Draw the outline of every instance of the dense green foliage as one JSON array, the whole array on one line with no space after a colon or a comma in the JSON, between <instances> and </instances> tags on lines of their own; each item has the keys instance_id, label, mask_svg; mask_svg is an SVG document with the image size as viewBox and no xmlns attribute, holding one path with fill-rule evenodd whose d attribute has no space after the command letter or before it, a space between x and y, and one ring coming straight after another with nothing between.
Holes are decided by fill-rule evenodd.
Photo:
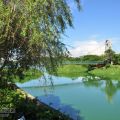
<instances>
[{"instance_id":1,"label":"dense green foliage","mask_svg":"<svg viewBox=\"0 0 120 120\"><path fill-rule=\"evenodd\" d=\"M73 26L72 21L72 16L70 8L67 2L67 0L0 0L0 108L3 104L1 101L8 103L8 99L7 101L4 101L3 97L5 98L9 97L8 96L12 98L12 97L11 93L10 96L5 93L9 93L14 89L10 87L8 83L14 82L14 79L24 79L24 77L28 79L29 79L29 75L25 75L25 72L34 67L41 68L42 71L45 67L47 69L46 70L51 72L56 71L57 66L61 63L63 57L67 56L68 55L68 51L66 48L65 44L61 42L61 34L63 34L65 30L68 26L72 27ZM80 1L78 0L73 0L77 3L77 7L80 8ZM20 96L14 95L18 98ZM13 106L17 108L17 105Z\"/></svg>"},{"instance_id":2,"label":"dense green foliage","mask_svg":"<svg viewBox=\"0 0 120 120\"><path fill-rule=\"evenodd\" d=\"M82 57L80 57L81 61L103 61L104 59L104 57L103 56L93 55L86 55Z\"/></svg>"},{"instance_id":3,"label":"dense green foliage","mask_svg":"<svg viewBox=\"0 0 120 120\"><path fill-rule=\"evenodd\" d=\"M25 92L24 92L19 89L15 89L17 88L13 89L15 90L5 89L1 91L0 92L0 97L2 97L1 101L0 102L0 110L2 110L2 108L6 108L7 110L7 108L15 110L15 113L11 113L10 112L9 117L5 117L5 120L17 120L22 115L26 116L25 117L25 119L30 120L47 120L45 119L52 120L70 120L70 118L69 117L64 115L58 111L56 110L54 110L46 105L42 103L39 104L39 106L37 102L34 98L33 100L29 97L27 96ZM2 119L1 117L0 115L0 119ZM7 95L4 95L5 94Z\"/></svg>"},{"instance_id":4,"label":"dense green foliage","mask_svg":"<svg viewBox=\"0 0 120 120\"><path fill-rule=\"evenodd\" d=\"M115 50L114 52L111 48L105 51L105 58L111 61L113 61L115 57Z\"/></svg>"},{"instance_id":5,"label":"dense green foliage","mask_svg":"<svg viewBox=\"0 0 120 120\"><path fill-rule=\"evenodd\" d=\"M115 53L113 50L107 50L109 51L105 51L105 54L100 56L96 55L88 55L77 57L68 57L64 58L64 61L68 61L71 62L69 61L76 62L96 62L99 61L97 62L103 61L107 61L108 59L109 64L111 60L113 63L114 64L120 64L120 54Z\"/></svg>"},{"instance_id":6,"label":"dense green foliage","mask_svg":"<svg viewBox=\"0 0 120 120\"><path fill-rule=\"evenodd\" d=\"M86 56L74 57L69 57L64 60L69 61L79 61L83 62L94 61L103 61L104 60L104 56L92 55L84 55Z\"/></svg>"},{"instance_id":7,"label":"dense green foliage","mask_svg":"<svg viewBox=\"0 0 120 120\"><path fill-rule=\"evenodd\" d=\"M109 49L105 51L104 59L109 61L110 64L112 62L114 64L120 64L120 54L114 53L116 52L111 49Z\"/></svg>"},{"instance_id":8,"label":"dense green foliage","mask_svg":"<svg viewBox=\"0 0 120 120\"><path fill-rule=\"evenodd\" d=\"M58 66L62 59L62 57L68 55L68 52L64 44L60 41L61 37L61 34L63 34L68 25L69 26L73 27L72 22L72 17L70 8L67 2L67 0L34 0L23 0L25 1L17 0L1 0L0 3L0 80L1 80L5 81L3 76L8 76L7 80L9 80L10 75L14 74L20 76L22 72L26 69L28 69L32 66L43 66L49 71L55 71L56 67ZM75 0L78 6L78 8L80 7L79 0ZM9 71L12 67L13 71L8 75ZM7 71L2 70L6 67L8 67Z\"/></svg>"},{"instance_id":9,"label":"dense green foliage","mask_svg":"<svg viewBox=\"0 0 120 120\"><path fill-rule=\"evenodd\" d=\"M120 65L120 54L114 54L113 59L113 63L116 64Z\"/></svg>"}]
</instances>

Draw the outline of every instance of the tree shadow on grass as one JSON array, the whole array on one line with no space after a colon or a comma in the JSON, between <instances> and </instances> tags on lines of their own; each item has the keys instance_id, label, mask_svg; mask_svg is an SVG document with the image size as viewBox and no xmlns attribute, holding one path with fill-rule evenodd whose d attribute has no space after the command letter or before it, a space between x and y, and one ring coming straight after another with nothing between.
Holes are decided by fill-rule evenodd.
<instances>
[{"instance_id":1,"label":"tree shadow on grass","mask_svg":"<svg viewBox=\"0 0 120 120\"><path fill-rule=\"evenodd\" d=\"M52 107L52 108L56 108L54 109L58 110L67 115L74 120L84 120L83 117L80 116L80 112L81 111L77 110L70 105L68 105L62 104L59 97L51 94L48 95L37 97L40 101Z\"/></svg>"}]
</instances>

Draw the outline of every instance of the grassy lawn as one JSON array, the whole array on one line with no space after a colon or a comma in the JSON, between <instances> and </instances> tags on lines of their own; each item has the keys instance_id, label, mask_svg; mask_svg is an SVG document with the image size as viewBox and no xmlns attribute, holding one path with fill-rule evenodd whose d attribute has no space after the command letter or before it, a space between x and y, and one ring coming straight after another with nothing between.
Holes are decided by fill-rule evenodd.
<instances>
[{"instance_id":1,"label":"grassy lawn","mask_svg":"<svg viewBox=\"0 0 120 120\"><path fill-rule=\"evenodd\" d=\"M86 73L87 69L85 66L79 65L65 65L58 68L58 76L68 77L72 78L81 77L79 76L84 76L88 73Z\"/></svg>"},{"instance_id":2,"label":"grassy lawn","mask_svg":"<svg viewBox=\"0 0 120 120\"><path fill-rule=\"evenodd\" d=\"M104 68L97 68L91 71L90 71L87 73L88 68L84 66L80 65L65 65L58 68L58 76L66 77L75 78L82 76L82 77L91 75L97 76L103 79L110 80L120 80L120 65L112 65L108 68L102 67Z\"/></svg>"},{"instance_id":3,"label":"grassy lawn","mask_svg":"<svg viewBox=\"0 0 120 120\"><path fill-rule=\"evenodd\" d=\"M90 73L96 76L100 77L104 79L113 80L120 80L120 65L112 65L108 68L103 68L95 69L89 72Z\"/></svg>"}]
</instances>

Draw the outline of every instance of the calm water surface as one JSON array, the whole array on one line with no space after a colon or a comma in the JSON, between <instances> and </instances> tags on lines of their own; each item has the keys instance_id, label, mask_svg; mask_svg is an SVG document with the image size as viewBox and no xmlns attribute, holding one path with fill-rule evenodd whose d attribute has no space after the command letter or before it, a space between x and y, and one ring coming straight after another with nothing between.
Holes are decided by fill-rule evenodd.
<instances>
[{"instance_id":1,"label":"calm water surface","mask_svg":"<svg viewBox=\"0 0 120 120\"><path fill-rule=\"evenodd\" d=\"M75 120L120 120L120 81L114 80L102 80L96 77L93 77L89 76L85 78L80 77L75 79L62 77L58 77L52 76L53 80L51 81L47 79L46 81L42 78L30 81L22 84L18 83L16 84L20 87L32 95L36 97L45 103L56 109L58 109L62 112L68 114ZM52 82L55 86L49 86Z\"/></svg>"}]
</instances>

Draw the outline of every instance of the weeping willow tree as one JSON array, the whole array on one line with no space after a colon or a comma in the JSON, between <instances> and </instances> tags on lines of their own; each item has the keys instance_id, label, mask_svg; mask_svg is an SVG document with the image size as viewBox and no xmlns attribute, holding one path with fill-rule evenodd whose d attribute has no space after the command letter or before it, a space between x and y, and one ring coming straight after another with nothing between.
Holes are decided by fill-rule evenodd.
<instances>
[{"instance_id":1,"label":"weeping willow tree","mask_svg":"<svg viewBox=\"0 0 120 120\"><path fill-rule=\"evenodd\" d=\"M42 67L46 68L47 71L52 72L56 71L57 66L61 63L62 63L62 58L63 58L68 55L68 51L66 48L65 44L61 42L61 35L64 34L65 30L68 26L72 27L73 26L72 21L72 16L70 8L68 4L67 0L0 0L0 109L6 107L13 107L17 108L19 103L22 105L24 104L20 102L20 96L18 93L16 96L16 91L10 88L13 86L9 86L8 82L12 82L13 78L17 76L21 77L23 74L23 72L31 68L32 67ZM78 10L80 7L80 2L79 0L75 0L73 1L77 3ZM25 110L24 108L23 111Z\"/></svg>"},{"instance_id":2,"label":"weeping willow tree","mask_svg":"<svg viewBox=\"0 0 120 120\"><path fill-rule=\"evenodd\" d=\"M43 66L50 72L51 72L55 71L57 67L62 61L61 61L63 57L68 55L68 52L64 43L61 42L61 34L64 34L65 29L69 26L71 27L73 26L72 21L72 16L70 8L67 2L67 0L0 0L0 82L2 83L6 83L16 75L21 76L22 72L27 69L28 69L32 66L40 66L39 67ZM80 7L80 1L78 0L74 0L77 4L78 10ZM1 83L1 87L3 86Z\"/></svg>"}]
</instances>

